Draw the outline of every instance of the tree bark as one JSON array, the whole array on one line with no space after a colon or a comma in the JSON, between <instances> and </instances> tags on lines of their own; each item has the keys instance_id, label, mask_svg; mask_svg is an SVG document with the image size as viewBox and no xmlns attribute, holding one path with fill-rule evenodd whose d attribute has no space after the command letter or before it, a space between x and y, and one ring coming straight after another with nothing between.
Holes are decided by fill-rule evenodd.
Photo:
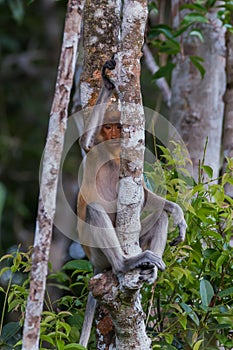
<instances>
[{"instance_id":1,"label":"tree bark","mask_svg":"<svg viewBox=\"0 0 233 350\"><path fill-rule=\"evenodd\" d=\"M84 56L83 73L81 79L81 98L82 108L93 107L96 103L101 85L101 69L105 62L110 59L117 51L118 47L119 37L121 1L119 0L95 0L87 2L84 11L84 31L83 36Z\"/></svg>"},{"instance_id":2,"label":"tree bark","mask_svg":"<svg viewBox=\"0 0 233 350\"><path fill-rule=\"evenodd\" d=\"M83 72L81 76L80 93L81 91L81 105L83 110L84 126L91 115L90 111L97 101L101 86L101 69L106 61L112 58L113 55L117 52L119 43L120 22L121 4L121 0L94 0L87 2L84 11L83 42L84 53L83 68ZM103 347L106 349L114 342L115 332L113 324L107 309L101 305L97 308L95 322L96 320L96 327L97 349L102 349ZM87 108L86 114L85 112L85 108Z\"/></svg>"},{"instance_id":3,"label":"tree bark","mask_svg":"<svg viewBox=\"0 0 233 350\"><path fill-rule=\"evenodd\" d=\"M121 1L96 1L88 3L85 9L84 34L84 70L81 85L81 98L83 107L93 106L96 102L100 88L100 71L105 61L111 58L114 52L117 64L113 78L117 93L120 100L124 139L122 146L120 180L118 199L117 231L121 245L126 254L134 255L140 252L139 241L140 227L140 216L142 197L142 178L144 154L144 117L140 87L140 61L147 15L147 2L143 0L134 1L130 0L125 0L122 12L121 29L120 27ZM139 279L139 272L135 271L124 276L118 276L118 280L111 272L95 276L90 282L90 289L101 305L97 318L97 349L141 349L146 350L150 348L150 341L145 332L144 318L140 298L140 290L142 283ZM108 311L111 316L114 326L109 321Z\"/></svg>"},{"instance_id":4,"label":"tree bark","mask_svg":"<svg viewBox=\"0 0 233 350\"><path fill-rule=\"evenodd\" d=\"M124 1L120 49L117 56L117 88L121 104L121 121L123 125L121 151L121 162L119 188L118 195L116 227L120 243L126 255L133 256L141 251L139 244L139 237L141 229L140 221L141 205L143 198L143 189L142 185L144 154L145 141L144 138L144 126L145 122L142 101L140 85L140 59L142 55L142 49L144 38L144 34L147 17L147 1L143 0L135 1L128 0ZM140 289L142 285L137 280L137 273L136 271L128 275L119 278L122 302L119 306L121 311L120 316L111 314L116 328L116 349L150 349L150 340L146 335L143 312L140 300Z\"/></svg>"},{"instance_id":5,"label":"tree bark","mask_svg":"<svg viewBox=\"0 0 233 350\"><path fill-rule=\"evenodd\" d=\"M51 241L53 224L55 212L57 188L64 137L67 122L68 108L74 73L77 51L77 46L80 34L82 12L85 1L73 0L69 0L68 5L64 33L54 98L51 111L47 139L43 159L42 172L40 180L40 190L38 208L38 213L35 233L34 250L32 258L32 266L30 280L30 291L27 304L23 336L23 350L37 350L39 347L39 337L41 314L42 313L47 271L47 267Z\"/></svg>"},{"instance_id":6,"label":"tree bark","mask_svg":"<svg viewBox=\"0 0 233 350\"><path fill-rule=\"evenodd\" d=\"M233 35L231 32L227 32L226 38L227 52L227 62L226 66L227 80L227 89L224 97L225 105L225 114L223 132L223 154L224 158L223 169L223 174L226 170L227 164L227 158L233 158ZM227 195L233 198L233 185L229 183L225 183L225 191ZM233 17L231 21L233 25Z\"/></svg>"},{"instance_id":7,"label":"tree bark","mask_svg":"<svg viewBox=\"0 0 233 350\"><path fill-rule=\"evenodd\" d=\"M200 24L196 24L197 28L202 30L204 41L203 43L197 38L190 36L187 30L182 36L183 46L183 53L176 56L176 64L172 77L172 99L170 120L182 137L188 148L194 168L194 177L198 180L198 166L203 157L206 139L208 136L208 143L205 158L205 164L211 166L213 170L213 178L218 177L220 168L220 154L224 106L223 101L223 97L225 90L226 79L225 68L225 30L221 22L216 16L219 9L215 8L208 16L209 23ZM190 60L189 56L198 56L204 59L203 65L206 71L203 79L197 69ZM179 12L177 1L172 2L174 23L176 26L183 12ZM187 3L187 1L179 1L179 4L183 3Z\"/></svg>"}]
</instances>

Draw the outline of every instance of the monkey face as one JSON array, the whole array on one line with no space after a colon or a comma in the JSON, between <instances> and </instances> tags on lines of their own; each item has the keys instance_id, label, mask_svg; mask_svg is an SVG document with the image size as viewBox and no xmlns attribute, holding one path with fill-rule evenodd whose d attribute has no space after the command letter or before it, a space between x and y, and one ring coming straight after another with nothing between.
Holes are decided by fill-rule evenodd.
<instances>
[{"instance_id":1,"label":"monkey face","mask_svg":"<svg viewBox=\"0 0 233 350\"><path fill-rule=\"evenodd\" d=\"M105 123L101 128L99 136L99 142L107 141L104 144L106 148L106 150L112 154L114 154L114 157L119 157L121 143L121 135L122 125L119 123Z\"/></svg>"},{"instance_id":2,"label":"monkey face","mask_svg":"<svg viewBox=\"0 0 233 350\"><path fill-rule=\"evenodd\" d=\"M101 136L102 136L104 141L112 140L116 140L121 138L121 133L122 125L119 123L107 123L109 124L104 124L101 129Z\"/></svg>"}]
</instances>

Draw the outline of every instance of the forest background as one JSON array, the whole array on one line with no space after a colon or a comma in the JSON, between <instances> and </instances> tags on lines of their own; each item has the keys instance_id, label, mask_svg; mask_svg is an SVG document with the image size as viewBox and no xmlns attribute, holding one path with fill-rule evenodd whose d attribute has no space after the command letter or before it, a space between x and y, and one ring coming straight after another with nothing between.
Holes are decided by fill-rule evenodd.
<instances>
[{"instance_id":1,"label":"forest background","mask_svg":"<svg viewBox=\"0 0 233 350\"><path fill-rule=\"evenodd\" d=\"M216 342L228 348L233 348L230 326L232 322L232 252L230 244L232 198L232 144L233 119L232 106L232 54L233 50L232 27L232 4L228 1L219 2L211 1L183 2L183 13L177 10L177 1L150 2L150 20L147 33L147 45L144 49L145 57L142 61L142 90L144 105L158 111L172 122L180 133L188 148L194 167L195 185L191 193L183 192L183 196L195 196L192 206L186 207L189 226L196 224L196 231L190 230L186 248L175 253L169 264L174 266L177 256L182 260L182 264L167 272L157 284L162 286L165 280L169 280L169 272L173 279L169 282L172 290L170 301L174 310L162 308L164 316L157 330L150 328L154 336L163 335L164 348L182 348L183 338L189 344L185 349L203 346L206 337L209 348L216 348ZM0 172L1 176L0 191L1 256L17 251L20 243L20 250L26 252L33 242L38 190L39 167L47 131L48 117L53 95L66 6L66 2L43 0L39 2L7 1L2 0L0 4L1 77L0 96L1 131L0 148L1 159ZM72 256L69 249L71 242L58 232L54 236L51 253L51 263L54 271L59 272L63 263L69 261ZM65 175L64 185L70 195L70 202L74 204L77 191L76 175L72 169L79 151L76 147L65 167ZM176 318L182 330L188 330L186 335L175 339L173 329L165 321L169 311ZM194 292L196 305L190 305L190 291L197 289L203 309L199 310L197 292ZM13 283L21 285L24 280L23 274L19 272L14 275ZM5 270L1 275L1 284L5 290L9 277ZM170 187L169 192L170 197L176 197L174 187L182 187L180 182ZM199 279L206 282L194 287L193 277L199 274ZM182 295L183 305L174 307L178 294ZM205 252L199 242L205 231ZM201 337L201 329L206 324L208 336ZM187 322L194 322L193 331L187 329ZM213 339L213 333L220 328L224 329ZM164 149L170 167L173 163ZM163 80L158 83L158 78L166 78L168 85ZM202 179L210 188L200 185ZM156 60L147 51L149 46ZM220 180L212 181L222 175L224 182ZM173 180L170 169L167 175ZM205 151L205 163L201 162ZM185 264L189 266L191 273L185 268ZM5 297L2 291L2 306ZM145 294L149 298L150 288ZM158 67L163 67L154 75ZM215 239L214 246L210 239ZM206 293L206 300L202 291ZM208 141L205 149L207 135Z\"/></svg>"}]
</instances>

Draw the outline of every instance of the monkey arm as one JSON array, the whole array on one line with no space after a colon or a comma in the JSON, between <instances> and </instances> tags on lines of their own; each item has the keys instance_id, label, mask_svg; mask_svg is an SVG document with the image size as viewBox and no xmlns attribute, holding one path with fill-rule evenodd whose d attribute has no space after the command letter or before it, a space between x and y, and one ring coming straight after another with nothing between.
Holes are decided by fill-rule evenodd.
<instances>
[{"instance_id":1,"label":"monkey arm","mask_svg":"<svg viewBox=\"0 0 233 350\"><path fill-rule=\"evenodd\" d=\"M144 188L145 200L143 209L147 210L156 211L160 213L163 211L167 212L169 215L170 213L173 218L175 228L177 225L179 229L179 235L169 244L172 245L176 245L183 241L184 241L185 238L187 225L185 220L184 217L183 211L179 205L175 203L165 199L157 195L150 191L144 186Z\"/></svg>"},{"instance_id":2,"label":"monkey arm","mask_svg":"<svg viewBox=\"0 0 233 350\"><path fill-rule=\"evenodd\" d=\"M103 120L107 106L107 104L111 97L115 87L113 83L107 75L106 72L107 69L112 70L116 67L116 63L113 57L111 60L105 62L105 64L103 65L101 73L103 84L96 102L91 115L85 132L82 136L80 140L80 144L83 149L87 152L94 146L94 142L97 134L98 134L99 130L103 123Z\"/></svg>"}]
</instances>

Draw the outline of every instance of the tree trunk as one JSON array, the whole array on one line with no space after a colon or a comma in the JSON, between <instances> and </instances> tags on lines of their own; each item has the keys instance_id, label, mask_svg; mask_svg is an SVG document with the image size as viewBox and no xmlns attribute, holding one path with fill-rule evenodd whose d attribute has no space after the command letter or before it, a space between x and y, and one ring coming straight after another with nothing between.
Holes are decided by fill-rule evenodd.
<instances>
[{"instance_id":1,"label":"tree trunk","mask_svg":"<svg viewBox=\"0 0 233 350\"><path fill-rule=\"evenodd\" d=\"M117 52L118 46L118 41L120 18L121 0L94 0L87 2L84 11L84 31L83 36L84 56L83 73L81 79L81 98L82 108L91 107L95 105L99 92L101 84L101 69L106 60L109 60Z\"/></svg>"},{"instance_id":2,"label":"tree trunk","mask_svg":"<svg viewBox=\"0 0 233 350\"><path fill-rule=\"evenodd\" d=\"M63 148L64 136L67 122L68 108L74 73L77 50L77 45L79 37L81 25L81 18L84 2L85 1L69 0L67 14L65 25L63 43L61 53L54 99L51 111L48 133L43 159L43 164L41 178L37 220L36 225L34 248L32 259L32 266L30 280L30 291L26 311L23 338L22 350L37 350L39 347L39 337L41 314L42 313L47 271L47 267L51 241L53 224L55 212L57 187L58 182L61 158Z\"/></svg>"},{"instance_id":3,"label":"tree trunk","mask_svg":"<svg viewBox=\"0 0 233 350\"><path fill-rule=\"evenodd\" d=\"M147 15L147 4L145 0L132 1L125 0L122 14L121 29L120 27L121 1L116 1L97 0L88 3L85 9L84 36L84 70L81 85L81 98L83 107L92 106L96 103L100 87L100 73L102 65L115 54L117 64L114 75L114 81L120 102L123 127L124 141L122 145L120 180L118 200L117 230L122 247L126 254L133 255L139 252L140 216L142 197L142 178L144 154L144 117L140 87L140 61ZM98 275L90 281L90 289L101 305L97 318L97 349L137 349L146 350L150 348L150 341L146 334L142 307L140 301L140 290L142 283L139 279L139 274L137 270L124 276L118 276L118 280L111 272ZM114 326L109 321L108 311L110 313Z\"/></svg>"},{"instance_id":4,"label":"tree trunk","mask_svg":"<svg viewBox=\"0 0 233 350\"><path fill-rule=\"evenodd\" d=\"M203 43L197 38L189 35L187 30L182 37L183 45L183 53L176 56L176 64L172 77L172 99L170 120L177 129L187 146L190 153L194 168L194 177L198 180L198 164L203 158L206 139L208 136L208 143L205 156L205 164L211 166L213 170L213 178L219 177L220 161L220 154L224 106L223 101L223 97L225 90L226 79L225 70L225 30L221 22L216 16L219 9L214 9L208 16L209 22L196 24L195 26L202 31L204 39ZM198 70L190 60L189 56L198 56L204 59L203 65L206 71L203 80ZM177 7L177 1L172 2L174 23L176 26L179 16L183 14L183 9L180 13ZM187 1L179 1L179 4L183 3L187 3Z\"/></svg>"},{"instance_id":5,"label":"tree trunk","mask_svg":"<svg viewBox=\"0 0 233 350\"><path fill-rule=\"evenodd\" d=\"M97 100L101 86L101 69L105 62L110 59L117 52L119 43L120 22L121 0L94 0L86 3L84 11L83 42L84 53L83 68L83 72L81 76L80 93L81 91L81 105L83 110L88 107L93 107ZM114 335L115 333L113 324L107 309L106 309L101 305L97 307L96 316L96 327L97 349L108 348L114 341ZM89 109L86 114L84 111L84 126L91 114ZM95 297L95 293L93 290L93 294Z\"/></svg>"},{"instance_id":6,"label":"tree trunk","mask_svg":"<svg viewBox=\"0 0 233 350\"><path fill-rule=\"evenodd\" d=\"M139 235L141 230L140 219L141 205L143 198L143 189L142 184L145 140L144 142L145 124L140 85L140 60L144 37L145 26L147 18L147 1L143 0L137 1L128 0L124 2L120 49L117 56L117 77L119 97L121 101L121 121L123 126L121 150L121 165L118 197L116 226L119 240L124 251L127 255L131 256L140 252L139 241ZM123 300L123 304L119 305L121 313L120 318L117 313L111 313L116 329L116 345L117 349L150 349L150 341L145 332L144 316L140 300L140 283L137 283L137 271L119 279L121 289L124 293Z\"/></svg>"},{"instance_id":7,"label":"tree trunk","mask_svg":"<svg viewBox=\"0 0 233 350\"><path fill-rule=\"evenodd\" d=\"M233 35L231 32L227 32L226 38L227 50L227 63L226 67L227 79L227 89L224 97L225 105L225 113L223 133L223 156L224 154L223 172L226 172L227 162L226 158L233 158ZM225 185L225 190L227 195L233 198L233 185L227 182ZM231 21L233 25L233 18Z\"/></svg>"}]
</instances>

